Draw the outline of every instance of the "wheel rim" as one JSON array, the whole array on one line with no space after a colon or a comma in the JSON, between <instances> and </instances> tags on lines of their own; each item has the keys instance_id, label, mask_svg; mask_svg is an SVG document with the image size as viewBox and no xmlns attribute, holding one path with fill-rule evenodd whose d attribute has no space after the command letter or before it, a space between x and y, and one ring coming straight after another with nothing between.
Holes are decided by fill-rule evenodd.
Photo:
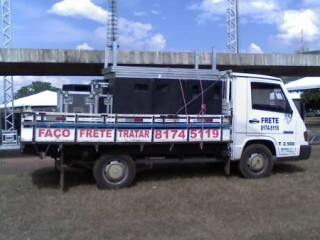
<instances>
[{"instance_id":1,"label":"wheel rim","mask_svg":"<svg viewBox=\"0 0 320 240\"><path fill-rule=\"evenodd\" d=\"M254 172L258 172L264 169L265 164L266 160L265 156L259 153L253 153L248 159L247 164L250 170Z\"/></svg>"},{"instance_id":2,"label":"wheel rim","mask_svg":"<svg viewBox=\"0 0 320 240\"><path fill-rule=\"evenodd\" d=\"M120 161L114 160L115 161L111 161L106 164L103 169L103 176L105 180L109 183L114 184L120 184L124 181L125 181L128 175L128 168L126 164Z\"/></svg>"}]
</instances>

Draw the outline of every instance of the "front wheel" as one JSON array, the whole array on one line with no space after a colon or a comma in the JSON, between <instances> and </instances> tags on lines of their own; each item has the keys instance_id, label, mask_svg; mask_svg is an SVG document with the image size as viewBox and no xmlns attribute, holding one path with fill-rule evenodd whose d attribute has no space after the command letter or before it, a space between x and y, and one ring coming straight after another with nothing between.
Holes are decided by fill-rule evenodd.
<instances>
[{"instance_id":1,"label":"front wheel","mask_svg":"<svg viewBox=\"0 0 320 240\"><path fill-rule=\"evenodd\" d=\"M126 155L104 155L97 160L94 165L93 172L94 177L99 188L104 189L113 189L124 188L130 186L135 178L136 170L135 164L131 157Z\"/></svg>"},{"instance_id":2,"label":"front wheel","mask_svg":"<svg viewBox=\"0 0 320 240\"><path fill-rule=\"evenodd\" d=\"M251 179L256 179L270 176L273 166L273 156L271 152L265 145L259 144L255 144L249 146L243 151L242 156L239 162L239 168L240 172L243 176L243 177Z\"/></svg>"}]
</instances>

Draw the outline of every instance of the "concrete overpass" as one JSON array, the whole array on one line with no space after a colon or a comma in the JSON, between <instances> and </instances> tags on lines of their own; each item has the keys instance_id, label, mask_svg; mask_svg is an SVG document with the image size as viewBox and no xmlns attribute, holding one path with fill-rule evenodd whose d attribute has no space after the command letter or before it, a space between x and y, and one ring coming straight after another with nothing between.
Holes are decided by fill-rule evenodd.
<instances>
[{"instance_id":1,"label":"concrete overpass","mask_svg":"<svg viewBox=\"0 0 320 240\"><path fill-rule=\"evenodd\" d=\"M86 76L100 76L104 63L104 51L76 50L38 49L0 49L0 71L1 75L27 75ZM259 73L277 76L320 76L320 54L239 54L217 53L217 68L220 70L226 70L231 69L238 72ZM139 66L152 66L173 67L194 68L194 53L170 52L122 52L120 51L118 55L118 65ZM210 68L211 64L211 53L199 53L199 68ZM111 62L111 53L109 56L109 62Z\"/></svg>"}]
</instances>

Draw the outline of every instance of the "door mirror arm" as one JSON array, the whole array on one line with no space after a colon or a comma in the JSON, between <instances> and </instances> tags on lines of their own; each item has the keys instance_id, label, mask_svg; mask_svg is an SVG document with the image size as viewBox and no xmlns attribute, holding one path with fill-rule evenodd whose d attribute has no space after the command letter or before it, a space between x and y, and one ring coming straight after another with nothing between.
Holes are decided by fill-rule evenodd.
<instances>
[{"instance_id":1,"label":"door mirror arm","mask_svg":"<svg viewBox=\"0 0 320 240\"><path fill-rule=\"evenodd\" d=\"M293 111L289 104L286 104L285 113L286 113L291 116L292 116L293 112Z\"/></svg>"}]
</instances>

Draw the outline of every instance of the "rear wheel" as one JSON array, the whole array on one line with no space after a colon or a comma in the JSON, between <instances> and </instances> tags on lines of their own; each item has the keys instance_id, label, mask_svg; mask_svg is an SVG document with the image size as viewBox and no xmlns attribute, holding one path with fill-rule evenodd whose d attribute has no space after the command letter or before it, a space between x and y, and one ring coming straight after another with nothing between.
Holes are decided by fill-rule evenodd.
<instances>
[{"instance_id":1,"label":"rear wheel","mask_svg":"<svg viewBox=\"0 0 320 240\"><path fill-rule=\"evenodd\" d=\"M251 179L256 179L270 176L273 166L273 156L271 152L265 145L259 144L255 144L249 146L244 150L241 158L239 162L239 169L243 177Z\"/></svg>"},{"instance_id":2,"label":"rear wheel","mask_svg":"<svg viewBox=\"0 0 320 240\"><path fill-rule=\"evenodd\" d=\"M94 177L99 188L104 189L113 189L124 188L130 186L135 178L136 170L135 164L131 157L127 155L118 155L105 155L101 157L95 162L93 170Z\"/></svg>"}]
</instances>

